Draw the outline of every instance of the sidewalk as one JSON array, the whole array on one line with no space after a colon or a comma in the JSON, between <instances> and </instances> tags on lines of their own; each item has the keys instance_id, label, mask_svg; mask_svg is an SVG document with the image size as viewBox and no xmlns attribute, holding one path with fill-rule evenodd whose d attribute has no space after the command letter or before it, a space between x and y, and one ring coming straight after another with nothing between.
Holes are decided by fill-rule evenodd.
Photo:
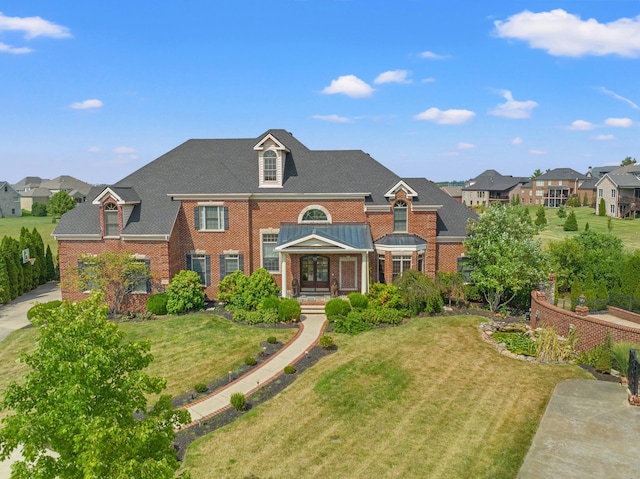
<instances>
[{"instance_id":1,"label":"sidewalk","mask_svg":"<svg viewBox=\"0 0 640 479\"><path fill-rule=\"evenodd\" d=\"M230 398L233 393L242 392L247 396L263 385L274 379L282 373L285 366L292 364L316 344L324 329L326 318L325 314L303 314L299 332L293 340L276 354L256 368L213 394L185 407L191 414L193 425L230 407Z\"/></svg>"},{"instance_id":2,"label":"sidewalk","mask_svg":"<svg viewBox=\"0 0 640 479\"><path fill-rule=\"evenodd\" d=\"M557 478L570 479L587 478L618 479L639 477L640 451L638 444L640 429L640 407L629 406L626 388L617 383L589 380L568 380L557 384L518 476L519 479L538 479Z\"/></svg>"},{"instance_id":3,"label":"sidewalk","mask_svg":"<svg viewBox=\"0 0 640 479\"><path fill-rule=\"evenodd\" d=\"M61 299L61 294L59 286L57 282L48 282L28 292L12 301L8 304L0 306L0 341L1 341L15 331L31 325L31 322L27 318L27 312L36 302L43 303Z\"/></svg>"}]
</instances>

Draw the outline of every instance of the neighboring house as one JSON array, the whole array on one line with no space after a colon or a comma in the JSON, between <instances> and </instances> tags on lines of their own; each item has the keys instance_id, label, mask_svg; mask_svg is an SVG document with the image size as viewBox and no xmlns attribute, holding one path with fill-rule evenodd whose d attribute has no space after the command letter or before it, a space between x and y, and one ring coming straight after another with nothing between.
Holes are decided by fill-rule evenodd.
<instances>
[{"instance_id":1,"label":"neighboring house","mask_svg":"<svg viewBox=\"0 0 640 479\"><path fill-rule=\"evenodd\" d=\"M570 168L557 168L547 172L540 176L534 178L528 183L521 188L521 203L528 205L543 205L547 207L559 207L565 204L568 198L574 194L578 195L580 186L589 177Z\"/></svg>"},{"instance_id":2,"label":"neighboring house","mask_svg":"<svg viewBox=\"0 0 640 479\"><path fill-rule=\"evenodd\" d=\"M462 186L441 186L441 190L443 191L460 203L462 203Z\"/></svg>"},{"instance_id":3,"label":"neighboring house","mask_svg":"<svg viewBox=\"0 0 640 479\"><path fill-rule=\"evenodd\" d=\"M527 181L527 178L508 176L502 175L495 170L486 170L475 178L468 181L462 189L462 201L465 205L470 207L482 205L486 206L494 202L508 203L516 194L519 194L519 187Z\"/></svg>"},{"instance_id":4,"label":"neighboring house","mask_svg":"<svg viewBox=\"0 0 640 479\"><path fill-rule=\"evenodd\" d=\"M0 181L0 217L22 216L22 211L20 205L20 197L17 191L6 181Z\"/></svg>"},{"instance_id":5,"label":"neighboring house","mask_svg":"<svg viewBox=\"0 0 640 479\"><path fill-rule=\"evenodd\" d=\"M456 272L459 258L463 255L467 221L475 215L425 178L401 178L362 151L311 151L286 130L270 130L256 139L189 140L113 185L92 190L86 201L62 216L53 234L59 243L62 292L64 298L79 299L83 295L64 283L79 268L78 257L83 254L98 254L105 251L126 251L149 265L155 290L163 289L179 270L189 269L199 273L207 298L215 298L219 281L236 269L249 274L262 266L272 273L284 296L291 296L296 281L302 293L329 292L332 281L337 282L341 294L357 291L366 293L371 282L390 282L407 269L418 269L433 278L437 270ZM146 297L145 293L136 296L138 307Z\"/></svg>"},{"instance_id":6,"label":"neighboring house","mask_svg":"<svg viewBox=\"0 0 640 479\"><path fill-rule=\"evenodd\" d=\"M602 198L605 202L606 215L619 218L630 217L635 217L640 209L640 165L636 164L618 168L605 174L596 182L597 200L595 206L595 213L598 214L599 204Z\"/></svg>"},{"instance_id":7,"label":"neighboring house","mask_svg":"<svg viewBox=\"0 0 640 479\"><path fill-rule=\"evenodd\" d=\"M12 186L19 192L21 199L21 208L27 211L31 211L33 203L37 202L46 205L53 194L63 190L67 192L77 203L85 202L92 187L91 185L68 175L63 175L51 180L35 177L26 177Z\"/></svg>"}]
</instances>

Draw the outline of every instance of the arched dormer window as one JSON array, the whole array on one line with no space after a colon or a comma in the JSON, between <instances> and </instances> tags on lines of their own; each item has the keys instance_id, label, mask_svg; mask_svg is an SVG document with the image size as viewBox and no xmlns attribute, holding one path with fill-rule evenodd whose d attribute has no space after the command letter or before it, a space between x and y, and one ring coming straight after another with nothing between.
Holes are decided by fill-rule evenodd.
<instances>
[{"instance_id":1,"label":"arched dormer window","mask_svg":"<svg viewBox=\"0 0 640 479\"><path fill-rule=\"evenodd\" d=\"M327 209L319 205L312 205L303 209L299 215L298 219L298 223L332 223L332 218L330 214Z\"/></svg>"},{"instance_id":2,"label":"arched dormer window","mask_svg":"<svg viewBox=\"0 0 640 479\"><path fill-rule=\"evenodd\" d=\"M104 237L114 237L119 236L119 213L117 204L113 203L107 203L103 205L104 225Z\"/></svg>"},{"instance_id":3,"label":"arched dormer window","mask_svg":"<svg viewBox=\"0 0 640 479\"><path fill-rule=\"evenodd\" d=\"M273 182L277 181L277 162L278 156L276 152L272 150L268 150L263 153L263 182Z\"/></svg>"},{"instance_id":4,"label":"arched dormer window","mask_svg":"<svg viewBox=\"0 0 640 479\"><path fill-rule=\"evenodd\" d=\"M407 232L407 204L404 200L399 200L395 202L393 207L394 223L394 232Z\"/></svg>"}]
</instances>

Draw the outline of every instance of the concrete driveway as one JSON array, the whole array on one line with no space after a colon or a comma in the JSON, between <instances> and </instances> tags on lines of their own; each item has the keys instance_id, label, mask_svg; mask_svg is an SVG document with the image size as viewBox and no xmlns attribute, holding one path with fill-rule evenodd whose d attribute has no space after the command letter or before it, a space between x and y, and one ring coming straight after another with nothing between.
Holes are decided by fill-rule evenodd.
<instances>
[{"instance_id":1,"label":"concrete driveway","mask_svg":"<svg viewBox=\"0 0 640 479\"><path fill-rule=\"evenodd\" d=\"M628 405L627 390L618 383L590 380L568 380L557 384L518 476L519 479L547 479L552 478L573 479L594 478L611 479L640 478L640 407Z\"/></svg>"},{"instance_id":2,"label":"concrete driveway","mask_svg":"<svg viewBox=\"0 0 640 479\"><path fill-rule=\"evenodd\" d=\"M31 291L26 293L8 304L0 306L0 342L13 332L20 329L30 326L31 322L27 318L27 312L35 303L42 303L61 299L61 294L58 282L49 282Z\"/></svg>"}]
</instances>

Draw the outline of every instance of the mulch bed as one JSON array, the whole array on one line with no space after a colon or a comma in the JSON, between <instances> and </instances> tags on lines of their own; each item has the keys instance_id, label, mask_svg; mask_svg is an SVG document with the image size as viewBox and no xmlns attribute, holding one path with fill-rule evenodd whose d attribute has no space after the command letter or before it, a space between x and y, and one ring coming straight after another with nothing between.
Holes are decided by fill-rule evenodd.
<instances>
[{"instance_id":1,"label":"mulch bed","mask_svg":"<svg viewBox=\"0 0 640 479\"><path fill-rule=\"evenodd\" d=\"M174 441L174 446L179 461L183 460L187 448L194 440L230 423L251 409L274 397L294 382L301 373L318 362L322 358L333 353L337 348L324 349L319 346L315 346L295 364L296 370L295 374L282 374L258 390L248 398L245 412L238 412L234 408L230 408L189 428L177 432ZM216 389L229 383L228 376L210 382L210 386L217 385ZM174 406L177 400L184 400L189 394L174 399ZM263 363L276 349L268 355L261 357ZM211 389L199 397L210 394L215 389ZM246 372L255 367L248 367ZM279 344L278 350L284 345ZM193 402L192 398L186 402Z\"/></svg>"}]
</instances>

